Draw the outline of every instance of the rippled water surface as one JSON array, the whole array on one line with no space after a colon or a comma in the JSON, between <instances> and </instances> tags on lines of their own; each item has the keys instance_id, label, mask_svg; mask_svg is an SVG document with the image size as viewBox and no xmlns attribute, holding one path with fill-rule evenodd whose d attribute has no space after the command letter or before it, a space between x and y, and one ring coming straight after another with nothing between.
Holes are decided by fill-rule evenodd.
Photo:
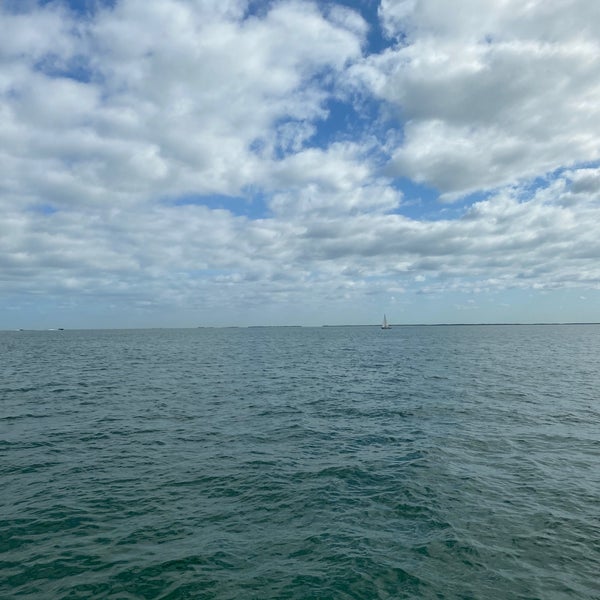
<instances>
[{"instance_id":1,"label":"rippled water surface","mask_svg":"<svg viewBox=\"0 0 600 600\"><path fill-rule=\"evenodd\" d=\"M397 327L385 332L377 327L208 329L180 330L0 332L0 598L286 599L433 598L528 599L600 598L600 325L551 326Z\"/></svg>"}]
</instances>

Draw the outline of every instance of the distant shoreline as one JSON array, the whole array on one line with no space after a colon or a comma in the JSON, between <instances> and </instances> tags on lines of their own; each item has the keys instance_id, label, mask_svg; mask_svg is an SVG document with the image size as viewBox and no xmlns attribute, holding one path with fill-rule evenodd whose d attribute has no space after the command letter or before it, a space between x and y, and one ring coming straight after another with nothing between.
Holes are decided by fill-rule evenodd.
<instances>
[{"instance_id":1,"label":"distant shoreline","mask_svg":"<svg viewBox=\"0 0 600 600\"><path fill-rule=\"evenodd\" d=\"M120 327L60 328L34 328L0 329L0 332L53 332L57 333L67 331L117 331L164 330L223 329L250 329L273 328L349 328L382 327L377 323L371 324L334 324L312 325L232 325L176 327L161 326L143 327ZM390 324L394 328L419 327L456 327L521 326L567 326L600 325L600 322L494 322L488 323L483 322L479 323L412 323Z\"/></svg>"}]
</instances>

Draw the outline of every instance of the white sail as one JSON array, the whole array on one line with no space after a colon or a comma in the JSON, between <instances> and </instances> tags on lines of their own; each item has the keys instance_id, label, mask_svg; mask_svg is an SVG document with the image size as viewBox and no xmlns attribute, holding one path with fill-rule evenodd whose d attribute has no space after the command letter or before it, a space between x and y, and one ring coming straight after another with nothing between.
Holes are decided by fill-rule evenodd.
<instances>
[{"instance_id":1,"label":"white sail","mask_svg":"<svg viewBox=\"0 0 600 600\"><path fill-rule=\"evenodd\" d=\"M388 324L387 319L385 314L384 313L383 323L381 327L383 329L391 329L391 326Z\"/></svg>"}]
</instances>

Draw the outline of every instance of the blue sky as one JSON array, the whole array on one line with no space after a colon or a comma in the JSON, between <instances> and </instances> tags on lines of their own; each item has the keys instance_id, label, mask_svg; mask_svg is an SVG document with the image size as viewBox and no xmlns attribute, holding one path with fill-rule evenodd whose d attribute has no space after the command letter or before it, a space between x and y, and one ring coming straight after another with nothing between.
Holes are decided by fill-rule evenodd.
<instances>
[{"instance_id":1,"label":"blue sky","mask_svg":"<svg viewBox=\"0 0 600 600\"><path fill-rule=\"evenodd\" d=\"M582 0L490 3L483 14L474 0L251 1L134 0L6 1L0 7L0 244L0 328L111 327L376 323L385 312L393 323L600 321L600 32L600 5Z\"/></svg>"}]
</instances>

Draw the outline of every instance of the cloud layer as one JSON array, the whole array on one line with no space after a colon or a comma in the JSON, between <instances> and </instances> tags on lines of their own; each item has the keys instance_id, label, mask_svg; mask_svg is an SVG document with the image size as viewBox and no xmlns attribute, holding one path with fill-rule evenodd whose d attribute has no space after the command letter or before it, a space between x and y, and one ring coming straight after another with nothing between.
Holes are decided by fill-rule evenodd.
<instances>
[{"instance_id":1,"label":"cloud layer","mask_svg":"<svg viewBox=\"0 0 600 600\"><path fill-rule=\"evenodd\" d=\"M21 11L0 8L0 116L0 302L5 308L4 327L20 326L26 317L40 323L67 313L80 315L75 324L106 325L109 312L120 326L136 311L143 315L135 324L175 324L161 316L180 310L184 325L202 318L220 324L245 311L244 323L294 320L324 321L341 309L346 321L363 322L367 313L401 300L405 310L418 295L500 294L507 290L599 289L600 245L596 231L600 220L600 59L599 8L588 2L502 2L481 14L470 0L449 4L440 0L381 1L378 22L340 5L298 1L276 1L257 11L244 1L206 2L120 0L83 16L64 3L28 4ZM388 47L375 53L369 49L368 38L380 29Z\"/></svg>"},{"instance_id":2,"label":"cloud layer","mask_svg":"<svg viewBox=\"0 0 600 600\"><path fill-rule=\"evenodd\" d=\"M597 100L600 96L600 38L593 24L600 22L600 6L583 0L563 2L520 2L515 0L492 4L482 11L476 2L466 0L455 3L433 0L394 2L383 0L379 13L387 36L401 41L379 55L368 57L356 71L372 92L391 104L405 122L403 145L393 150L392 168L394 173L434 186L449 200L482 190L489 190L549 173L559 168L598 160L600 156L600 106Z\"/></svg>"}]
</instances>

